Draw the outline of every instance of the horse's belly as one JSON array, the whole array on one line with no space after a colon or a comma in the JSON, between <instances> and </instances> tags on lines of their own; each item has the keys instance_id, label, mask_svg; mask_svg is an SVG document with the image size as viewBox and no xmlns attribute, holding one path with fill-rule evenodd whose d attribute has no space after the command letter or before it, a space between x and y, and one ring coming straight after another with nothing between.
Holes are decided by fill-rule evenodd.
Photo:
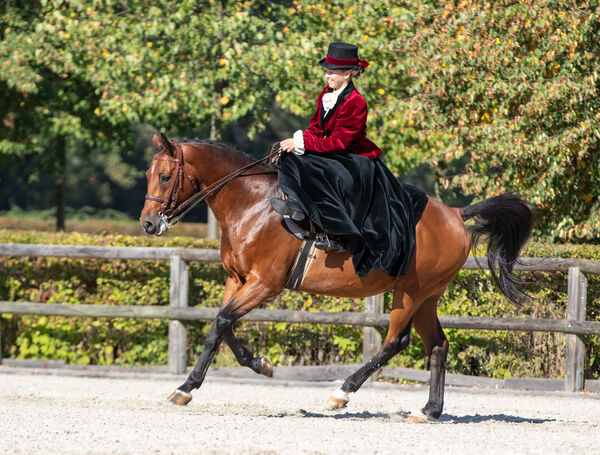
<instances>
[{"instance_id":1,"label":"horse's belly","mask_svg":"<svg viewBox=\"0 0 600 455\"><path fill-rule=\"evenodd\" d=\"M372 296L392 289L397 279L389 276L378 270L367 277L359 277L355 272L352 261L348 253L344 254L326 254L318 249L316 257L311 264L302 282L300 289L302 291L316 294L331 295L343 297L358 298Z\"/></svg>"}]
</instances>

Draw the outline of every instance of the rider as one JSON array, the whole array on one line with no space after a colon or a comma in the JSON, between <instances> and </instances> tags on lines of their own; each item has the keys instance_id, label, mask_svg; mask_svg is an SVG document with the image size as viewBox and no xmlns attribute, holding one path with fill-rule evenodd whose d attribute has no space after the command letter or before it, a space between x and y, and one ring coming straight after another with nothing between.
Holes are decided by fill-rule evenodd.
<instances>
[{"instance_id":1,"label":"rider","mask_svg":"<svg viewBox=\"0 0 600 455\"><path fill-rule=\"evenodd\" d=\"M358 79L370 63L358 58L358 46L348 43L334 42L329 45L327 57L319 61L320 65L326 68L325 75L328 84L318 97L316 111L310 120L308 129L296 131L293 137L280 141L280 146L284 152L292 152L301 155L308 151L319 153L352 153L372 158L379 157L383 153L373 142L366 138L367 106L366 101L354 86L353 79ZM305 216L293 199L284 200L274 197L271 203L273 208L281 214L290 216L297 221L301 221ZM328 250L342 251L343 247L337 240L329 239ZM323 244L317 243L317 247L323 247Z\"/></svg>"},{"instance_id":2,"label":"rider","mask_svg":"<svg viewBox=\"0 0 600 455\"><path fill-rule=\"evenodd\" d=\"M383 257L407 240L411 251L414 240L414 227L424 207L425 194L420 191L416 201L411 200L414 190L404 188L379 159L382 151L366 137L367 103L352 82L360 77L369 63L358 58L358 46L349 43L331 42L326 57L318 62L326 69L325 76L328 83L317 99L316 110L306 130L297 130L292 137L279 142L283 151L288 152L282 156L278 171L279 181L287 199L273 198L271 204L274 210L297 221L303 220L307 216L328 235L315 245L328 251L343 251L344 243L350 248L357 272L367 274L378 267L396 276L405 270L407 263L400 265ZM364 262L365 267L357 266L357 262ZM412 236L407 233L412 229Z\"/></svg>"}]
</instances>

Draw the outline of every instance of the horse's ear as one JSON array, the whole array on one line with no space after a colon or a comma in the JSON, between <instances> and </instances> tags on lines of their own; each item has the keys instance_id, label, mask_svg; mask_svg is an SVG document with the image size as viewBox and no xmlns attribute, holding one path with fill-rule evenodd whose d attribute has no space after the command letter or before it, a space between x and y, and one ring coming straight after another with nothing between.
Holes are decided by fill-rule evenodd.
<instances>
[{"instance_id":1,"label":"horse's ear","mask_svg":"<svg viewBox=\"0 0 600 455\"><path fill-rule=\"evenodd\" d=\"M169 155L174 156L175 150L174 146L172 144L168 139L163 133L155 133L153 136L153 144L157 153L162 151L166 151Z\"/></svg>"}]
</instances>

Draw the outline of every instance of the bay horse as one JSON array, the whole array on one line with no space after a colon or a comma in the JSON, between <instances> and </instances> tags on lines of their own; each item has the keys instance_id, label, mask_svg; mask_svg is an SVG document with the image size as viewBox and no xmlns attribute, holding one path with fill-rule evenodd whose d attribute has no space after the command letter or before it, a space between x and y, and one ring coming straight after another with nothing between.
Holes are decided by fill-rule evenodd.
<instances>
[{"instance_id":1,"label":"bay horse","mask_svg":"<svg viewBox=\"0 0 600 455\"><path fill-rule=\"evenodd\" d=\"M162 235L192 201L203 195L221 227L221 258L227 277L221 308L208 334L203 351L189 377L168 399L175 404L186 405L192 398L191 392L201 386L208 368L221 342L225 340L240 364L270 378L274 374L271 362L262 356L255 356L235 337L232 327L234 322L268 299L281 293L290 277L301 242L283 228L281 215L271 209L270 198L282 195L276 173L266 165L254 163L244 155L223 144L208 142L172 142L162 134L152 137L156 153L147 174L147 195L140 219L141 226L147 234ZM505 296L516 304L527 298L516 286L511 270L532 230L532 212L520 197L505 194L462 208L451 208L430 197L416 229L416 243L407 274L393 278L378 270L366 277L359 277L355 272L349 251L327 253L319 249L299 289L309 293L352 298L362 298L390 291L393 295L388 332L379 352L350 376L328 399L327 409L338 409L347 406L350 393L356 392L367 379L394 356L408 346L412 326L422 339L431 370L429 397L420 418L436 419L442 414L448 343L437 316L437 302L447 286L466 262L473 242L480 236L488 237L488 261L495 281ZM472 217L475 222L470 233L464 222Z\"/></svg>"}]
</instances>

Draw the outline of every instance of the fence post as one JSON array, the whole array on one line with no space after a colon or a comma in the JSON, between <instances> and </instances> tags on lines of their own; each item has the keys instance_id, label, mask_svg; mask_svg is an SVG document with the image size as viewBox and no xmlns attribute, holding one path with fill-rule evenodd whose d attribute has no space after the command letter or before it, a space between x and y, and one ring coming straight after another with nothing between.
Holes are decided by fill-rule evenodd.
<instances>
[{"instance_id":1,"label":"fence post","mask_svg":"<svg viewBox=\"0 0 600 455\"><path fill-rule=\"evenodd\" d=\"M207 221L207 239L219 239L219 226L215 216L211 209L207 207L208 220Z\"/></svg>"},{"instance_id":2,"label":"fence post","mask_svg":"<svg viewBox=\"0 0 600 455\"><path fill-rule=\"evenodd\" d=\"M365 327L363 330L363 362L367 362L378 352L381 347L382 341L381 336L374 327ZM365 298L365 312L378 313L382 313L384 305L384 294L379 294L377 295Z\"/></svg>"},{"instance_id":3,"label":"fence post","mask_svg":"<svg viewBox=\"0 0 600 455\"><path fill-rule=\"evenodd\" d=\"M181 374L185 373L186 367L186 344L187 332L183 322L176 320L169 320L168 366L169 372L173 374ZM170 307L186 307L188 304L188 266L180 256L176 255L170 258Z\"/></svg>"},{"instance_id":4,"label":"fence post","mask_svg":"<svg viewBox=\"0 0 600 455\"><path fill-rule=\"evenodd\" d=\"M584 378L584 368L585 346L582 336L573 334L566 334L566 361L565 384L565 390L572 392L583 390ZM576 267L570 267L568 277L568 297L567 320L581 321L585 321L587 290L587 282L583 273Z\"/></svg>"}]
</instances>

